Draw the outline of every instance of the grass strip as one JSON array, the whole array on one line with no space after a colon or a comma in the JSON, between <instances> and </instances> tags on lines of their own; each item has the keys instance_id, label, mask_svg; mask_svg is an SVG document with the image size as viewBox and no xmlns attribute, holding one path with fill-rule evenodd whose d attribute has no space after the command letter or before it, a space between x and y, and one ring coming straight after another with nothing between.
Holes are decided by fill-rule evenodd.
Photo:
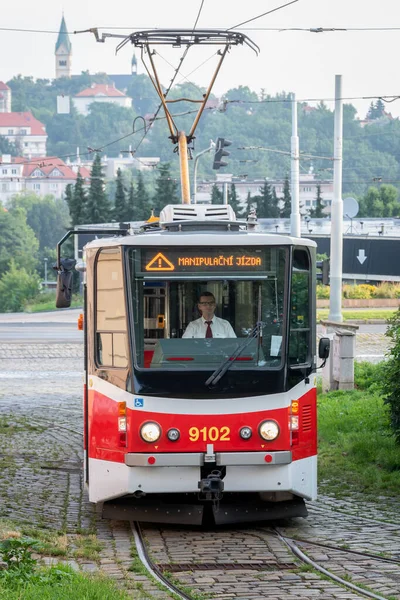
<instances>
[{"instance_id":1,"label":"grass strip","mask_svg":"<svg viewBox=\"0 0 400 600\"><path fill-rule=\"evenodd\" d=\"M384 402L379 391L379 383L381 366L367 363L356 363L356 384L359 388L351 391L335 391L319 395L318 401L319 439L319 474L320 482L329 482L329 490L337 496L345 495L352 488L367 495L376 496L384 495L397 497L400 487L400 446L396 444L393 432L390 427L389 408Z\"/></svg>"},{"instance_id":2,"label":"grass strip","mask_svg":"<svg viewBox=\"0 0 400 600\"><path fill-rule=\"evenodd\" d=\"M118 589L114 582L102 576L87 575L73 571L70 567L62 565L40 569L32 577L25 581L20 577L12 582L8 576L6 583L5 577L0 577L0 600L69 600L73 599L96 600L129 600L133 597L125 592Z\"/></svg>"},{"instance_id":3,"label":"grass strip","mask_svg":"<svg viewBox=\"0 0 400 600\"><path fill-rule=\"evenodd\" d=\"M366 310L362 309L356 310L343 310L342 313L344 321L355 320L385 320L391 317L398 310L391 308L386 309L376 309ZM317 321L321 320L326 320L329 315L329 309L317 309Z\"/></svg>"}]
</instances>

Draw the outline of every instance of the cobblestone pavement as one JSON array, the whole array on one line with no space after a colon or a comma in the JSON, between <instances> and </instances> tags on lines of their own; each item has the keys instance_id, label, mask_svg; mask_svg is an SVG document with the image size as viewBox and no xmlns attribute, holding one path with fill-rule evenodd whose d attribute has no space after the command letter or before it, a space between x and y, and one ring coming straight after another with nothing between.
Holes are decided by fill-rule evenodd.
<instances>
[{"instance_id":1,"label":"cobblestone pavement","mask_svg":"<svg viewBox=\"0 0 400 600\"><path fill-rule=\"evenodd\" d=\"M137 600L152 598L166 600L171 597L140 571L131 570L133 537L128 523L102 521L82 493L82 431L81 402L83 350L80 345L10 345L0 347L0 480L0 516L14 521L66 533L72 544L77 532L83 530L95 533L102 546L98 561L79 559L68 561L76 570L101 572L113 578ZM264 599L279 600L295 597L299 600L315 598L322 600L352 600L361 597L358 593L346 589L304 566L294 556L276 530L263 526L250 526L213 531L144 525L144 532L153 560L164 567L169 565L175 580L200 594L203 599L216 598L238 600ZM367 503L361 498L338 500L322 494L317 502L310 504L309 519L294 519L280 527L279 534L295 540L300 549L314 561L341 577L366 586L383 597L400 600L400 516L395 500L379 499L379 504ZM376 348L365 340L368 353L374 353ZM186 564L187 570L177 572L175 565ZM393 559L398 562L384 562L379 556Z\"/></svg>"}]
</instances>

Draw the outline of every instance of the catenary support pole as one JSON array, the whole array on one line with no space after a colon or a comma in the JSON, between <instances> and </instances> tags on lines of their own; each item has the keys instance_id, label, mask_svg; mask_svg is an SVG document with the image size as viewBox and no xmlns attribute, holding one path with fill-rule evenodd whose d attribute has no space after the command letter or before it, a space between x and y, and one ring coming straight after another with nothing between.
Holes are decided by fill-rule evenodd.
<instances>
[{"instance_id":1,"label":"catenary support pole","mask_svg":"<svg viewBox=\"0 0 400 600\"><path fill-rule=\"evenodd\" d=\"M342 187L342 148L343 142L342 138L343 126L342 75L335 75L335 104L334 127L334 179L333 183L334 193L331 208L331 242L330 265L330 311L328 320L336 322L342 322L343 318L342 313L342 267L343 245L343 210Z\"/></svg>"},{"instance_id":2,"label":"catenary support pole","mask_svg":"<svg viewBox=\"0 0 400 600\"><path fill-rule=\"evenodd\" d=\"M181 179L181 190L182 204L190 204L190 185L189 176L188 157L187 138L185 133L182 130L179 134L178 142L179 146L180 169Z\"/></svg>"},{"instance_id":3,"label":"catenary support pole","mask_svg":"<svg viewBox=\"0 0 400 600\"><path fill-rule=\"evenodd\" d=\"M228 184L229 183L225 182L223 184L223 204L226 205L228 204Z\"/></svg>"},{"instance_id":4,"label":"catenary support pole","mask_svg":"<svg viewBox=\"0 0 400 600\"><path fill-rule=\"evenodd\" d=\"M297 127L297 103L295 94L292 94L292 126L291 149L291 235L295 237L301 237L300 222L299 195L299 141Z\"/></svg>"}]
</instances>

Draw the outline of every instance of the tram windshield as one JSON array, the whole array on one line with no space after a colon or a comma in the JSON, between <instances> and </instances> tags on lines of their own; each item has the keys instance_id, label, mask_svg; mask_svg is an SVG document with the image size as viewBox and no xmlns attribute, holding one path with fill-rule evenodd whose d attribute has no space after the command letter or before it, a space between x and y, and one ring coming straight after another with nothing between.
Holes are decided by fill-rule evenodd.
<instances>
[{"instance_id":1,"label":"tram windshield","mask_svg":"<svg viewBox=\"0 0 400 600\"><path fill-rule=\"evenodd\" d=\"M129 249L130 279L130 292L134 337L134 362L136 369L150 372L183 371L214 371L225 361L231 361L229 372L281 368L283 353L285 301L288 296L288 250L281 247L258 248L186 249Z\"/></svg>"}]
</instances>

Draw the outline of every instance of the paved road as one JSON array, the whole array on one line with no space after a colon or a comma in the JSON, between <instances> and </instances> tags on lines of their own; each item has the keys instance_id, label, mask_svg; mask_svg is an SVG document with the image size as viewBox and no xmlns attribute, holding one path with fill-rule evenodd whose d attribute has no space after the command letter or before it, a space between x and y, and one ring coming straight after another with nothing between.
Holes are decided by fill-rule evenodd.
<instances>
[{"instance_id":1,"label":"paved road","mask_svg":"<svg viewBox=\"0 0 400 600\"><path fill-rule=\"evenodd\" d=\"M22 313L12 313L0 314L0 344L42 344L51 343L62 344L69 343L83 344L83 333L77 329L77 319L82 309L65 309L51 312L30 314ZM369 355L374 362L383 359L388 347L388 340L384 334L387 328L385 324L360 324L357 333L357 357L361 360L368 360Z\"/></svg>"},{"instance_id":2,"label":"paved road","mask_svg":"<svg viewBox=\"0 0 400 600\"><path fill-rule=\"evenodd\" d=\"M63 534L63 543L70 554L66 557L46 557L47 562L61 560L82 571L95 572L114 578L134 600L172 600L168 593L160 590L142 571L132 570L132 533L127 522L101 520L83 491L82 456L82 346L78 344L0 344L0 518L21 528L24 524ZM301 566L270 527L252 525L215 530L192 528L145 526L145 538L153 559L172 572L174 566L186 563L186 569L173 573L180 585L187 586L205 598L218 598L222 600L359 600L361 596ZM325 494L321 484L319 501L309 504L309 519L293 519L279 529L286 536L300 540L302 551L334 574L368 588L383 598L400 600L400 566L398 562L400 552L398 499L381 496L374 502L355 492L340 500ZM90 549L95 541L101 542L97 561L77 552L77 539L83 539L85 530L91 532ZM384 563L382 556L394 561Z\"/></svg>"},{"instance_id":3,"label":"paved road","mask_svg":"<svg viewBox=\"0 0 400 600\"><path fill-rule=\"evenodd\" d=\"M83 332L78 330L76 324L62 323L0 323L0 343L12 343L43 344L50 343L83 343Z\"/></svg>"},{"instance_id":4,"label":"paved road","mask_svg":"<svg viewBox=\"0 0 400 600\"><path fill-rule=\"evenodd\" d=\"M0 314L0 343L36 344L53 343L83 343L83 333L77 329L77 320L82 309L73 309L30 314L24 313L8 313Z\"/></svg>"}]
</instances>

